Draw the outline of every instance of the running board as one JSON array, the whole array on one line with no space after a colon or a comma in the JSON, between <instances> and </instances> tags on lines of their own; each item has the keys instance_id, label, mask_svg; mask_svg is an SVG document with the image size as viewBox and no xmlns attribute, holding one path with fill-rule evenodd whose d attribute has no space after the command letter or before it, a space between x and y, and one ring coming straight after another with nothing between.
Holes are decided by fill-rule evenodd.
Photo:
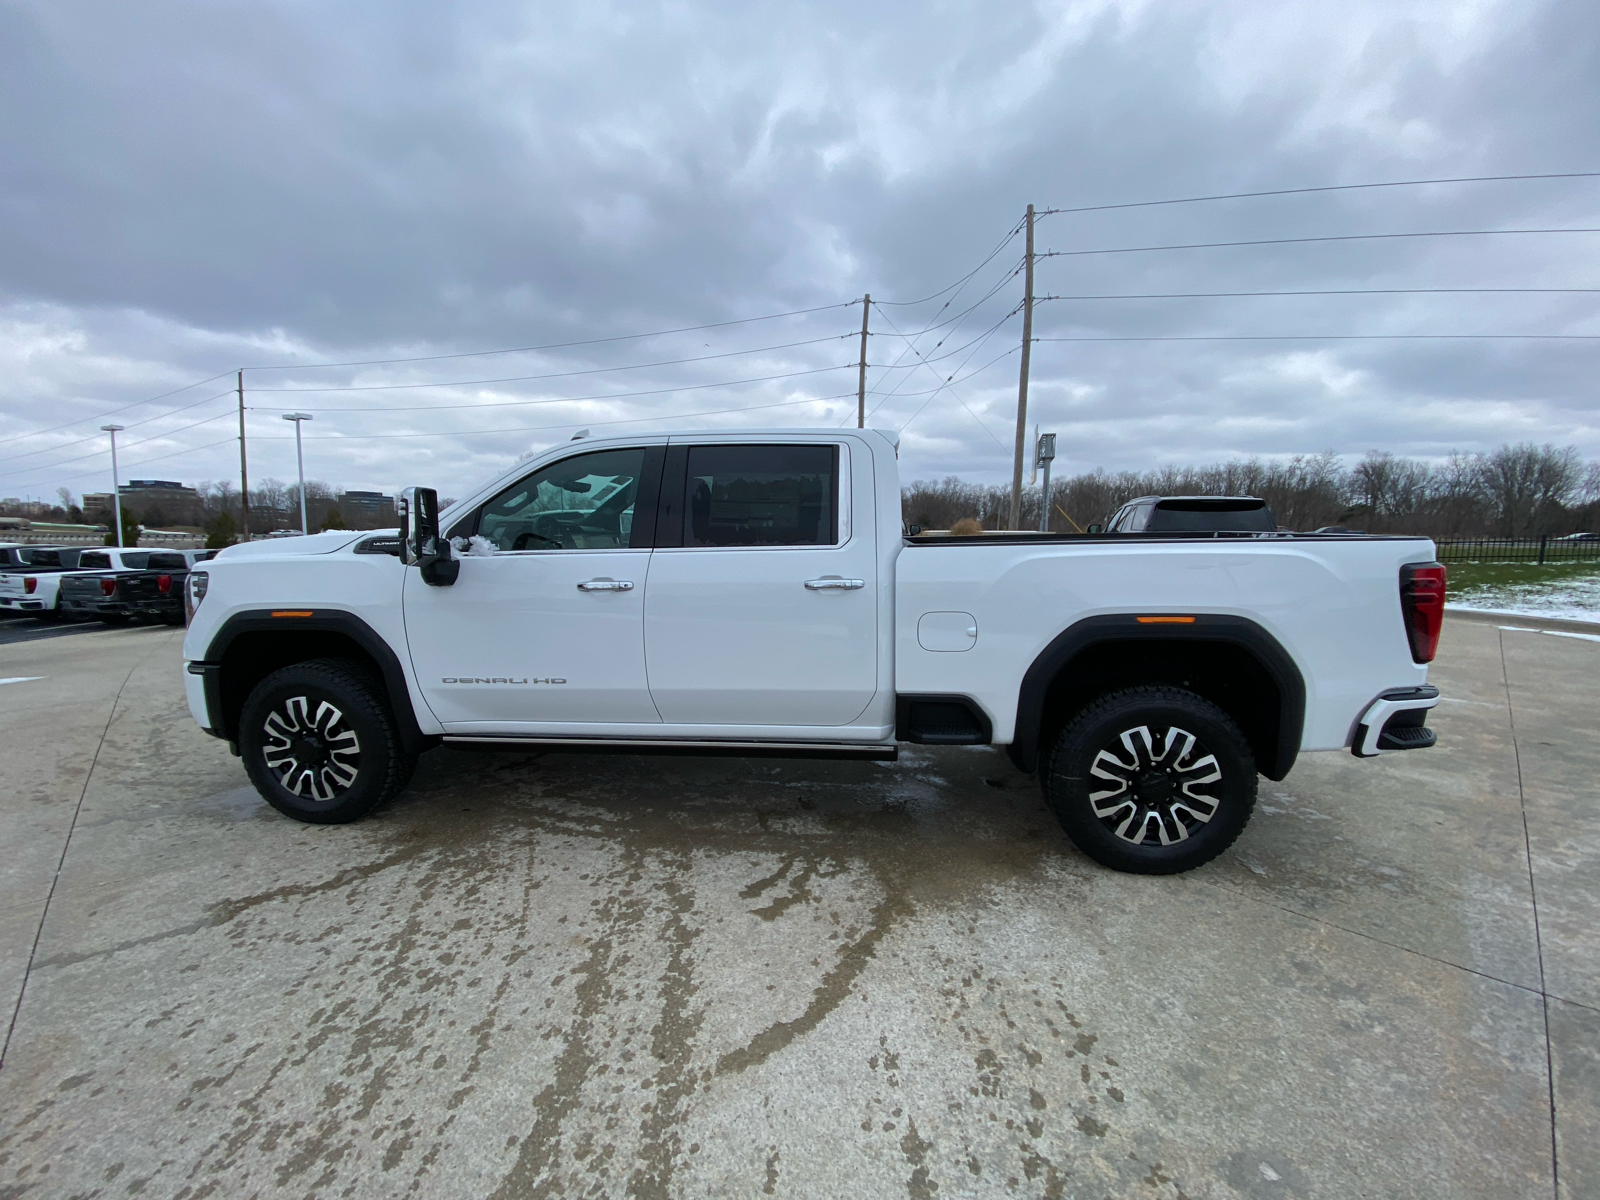
<instances>
[{"instance_id":1,"label":"running board","mask_svg":"<svg viewBox=\"0 0 1600 1200\"><path fill-rule=\"evenodd\" d=\"M733 742L682 740L578 738L477 735L445 735L444 745L457 749L600 753L795 758L802 759L851 759L881 761L896 761L899 748L893 744L751 742Z\"/></svg>"}]
</instances>

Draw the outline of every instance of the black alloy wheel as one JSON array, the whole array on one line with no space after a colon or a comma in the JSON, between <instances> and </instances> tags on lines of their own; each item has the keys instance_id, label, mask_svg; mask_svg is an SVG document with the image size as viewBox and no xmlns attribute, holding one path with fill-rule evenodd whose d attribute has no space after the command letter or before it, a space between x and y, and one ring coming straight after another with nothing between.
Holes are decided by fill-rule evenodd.
<instances>
[{"instance_id":1,"label":"black alloy wheel","mask_svg":"<svg viewBox=\"0 0 1600 1200\"><path fill-rule=\"evenodd\" d=\"M1066 723L1050 752L1043 780L1047 800L1071 840L1092 859L1118 870L1152 875L1187 871L1213 859L1234 842L1250 819L1256 795L1257 775L1250 745L1225 711L1195 694L1176 687L1148 686L1127 689L1101 697Z\"/></svg>"},{"instance_id":2,"label":"black alloy wheel","mask_svg":"<svg viewBox=\"0 0 1600 1200\"><path fill-rule=\"evenodd\" d=\"M266 801L284 814L304 822L330 824L354 821L406 787L417 760L403 749L389 705L377 680L357 663L338 659L321 659L293 665L266 677L250 694L240 715L239 748L248 776Z\"/></svg>"}]
</instances>

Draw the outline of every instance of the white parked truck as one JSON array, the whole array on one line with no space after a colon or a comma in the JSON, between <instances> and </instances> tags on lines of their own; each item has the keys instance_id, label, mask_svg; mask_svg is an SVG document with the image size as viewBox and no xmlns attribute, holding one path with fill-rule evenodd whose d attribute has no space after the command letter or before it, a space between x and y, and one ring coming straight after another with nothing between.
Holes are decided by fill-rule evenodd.
<instances>
[{"instance_id":1,"label":"white parked truck","mask_svg":"<svg viewBox=\"0 0 1600 1200\"><path fill-rule=\"evenodd\" d=\"M435 746L894 759L899 743L1003 746L1019 770L1038 773L1047 801L1079 848L1109 867L1155 874L1189 869L1222 852L1250 818L1259 774L1282 780L1302 751L1347 750L1361 756L1434 744L1424 718L1439 696L1426 682L1442 619L1445 574L1426 538L1282 534L905 535L894 437L888 433L785 431L689 433L573 442L547 452L472 490L440 514L431 489L404 492L400 533L336 532L232 547L189 576L185 676L194 719L234 748L259 792L283 813L308 822L349 822L404 788L421 753Z\"/></svg>"}]
</instances>

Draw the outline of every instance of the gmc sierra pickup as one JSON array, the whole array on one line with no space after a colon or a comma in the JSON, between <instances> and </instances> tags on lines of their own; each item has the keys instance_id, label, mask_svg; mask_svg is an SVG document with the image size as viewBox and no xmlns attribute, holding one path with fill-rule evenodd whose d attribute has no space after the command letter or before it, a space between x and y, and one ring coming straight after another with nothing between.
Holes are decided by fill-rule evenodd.
<instances>
[{"instance_id":1,"label":"gmc sierra pickup","mask_svg":"<svg viewBox=\"0 0 1600 1200\"><path fill-rule=\"evenodd\" d=\"M230 547L187 577L186 681L194 719L231 745L266 801L299 821L353 821L406 786L420 753L436 745L894 759L898 743L1003 746L1019 770L1038 773L1047 800L1073 842L1103 865L1150 874L1187 870L1216 856L1238 836L1252 812L1259 773L1280 781L1301 752L1348 749L1359 757L1434 744L1424 719L1439 697L1426 679L1443 618L1444 572L1428 539L1267 533L904 536L895 437L879 431L692 433L578 441L541 453L439 512L433 490L407 489L399 534L338 532Z\"/></svg>"}]
</instances>

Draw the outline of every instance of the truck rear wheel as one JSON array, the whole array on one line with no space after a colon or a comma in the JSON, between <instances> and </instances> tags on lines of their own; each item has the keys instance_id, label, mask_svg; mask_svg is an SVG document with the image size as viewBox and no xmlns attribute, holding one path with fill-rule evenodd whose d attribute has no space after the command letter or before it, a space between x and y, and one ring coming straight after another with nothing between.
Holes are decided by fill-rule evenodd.
<instances>
[{"instance_id":1,"label":"truck rear wheel","mask_svg":"<svg viewBox=\"0 0 1600 1200\"><path fill-rule=\"evenodd\" d=\"M1252 814L1257 788L1257 773L1249 743L1225 711L1193 693L1174 687L1142 686L1106 694L1069 720L1049 752L1043 776L1046 799L1069 837L1088 856L1113 869L1144 874L1170 874L1189 870L1215 858L1236 840Z\"/></svg>"},{"instance_id":2,"label":"truck rear wheel","mask_svg":"<svg viewBox=\"0 0 1600 1200\"><path fill-rule=\"evenodd\" d=\"M409 781L417 760L402 747L391 710L376 681L356 664L337 658L297 663L269 675L250 694L242 708L239 731L240 754L251 781L267 802L286 815L307 823L345 823L356 820L401 791Z\"/></svg>"}]
</instances>

